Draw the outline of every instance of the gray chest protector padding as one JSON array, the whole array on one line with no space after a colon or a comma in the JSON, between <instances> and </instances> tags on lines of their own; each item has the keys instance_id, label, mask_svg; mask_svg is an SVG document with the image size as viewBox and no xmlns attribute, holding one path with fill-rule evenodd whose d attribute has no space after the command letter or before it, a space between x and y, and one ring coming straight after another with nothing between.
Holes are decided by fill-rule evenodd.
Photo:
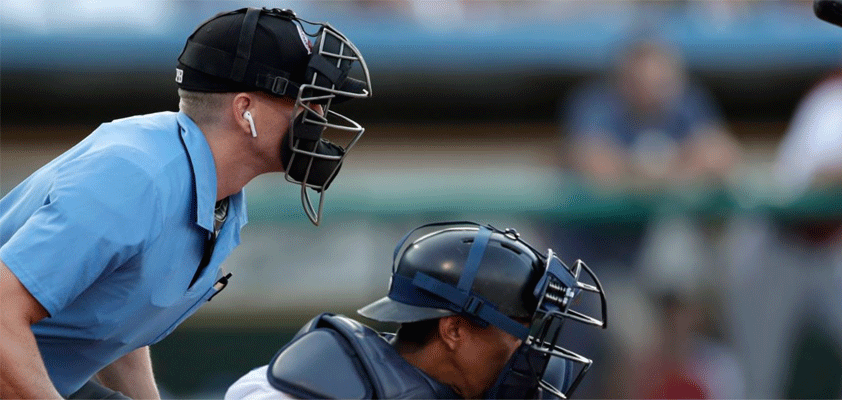
<instances>
[{"instance_id":1,"label":"gray chest protector padding","mask_svg":"<svg viewBox=\"0 0 842 400\"><path fill-rule=\"evenodd\" d=\"M298 398L330 398L353 399L380 398L455 398L459 397L450 388L434 380L404 360L393 348L386 339L375 331L347 317L323 313L306 324L287 345L276 354L269 366L267 373L269 383L278 390Z\"/></svg>"}]
</instances>

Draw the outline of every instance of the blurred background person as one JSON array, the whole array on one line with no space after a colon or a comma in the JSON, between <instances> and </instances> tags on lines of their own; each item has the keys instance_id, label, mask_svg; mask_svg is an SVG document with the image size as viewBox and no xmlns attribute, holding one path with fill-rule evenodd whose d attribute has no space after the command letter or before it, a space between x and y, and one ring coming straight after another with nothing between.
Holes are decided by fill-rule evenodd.
<instances>
[{"instance_id":1,"label":"blurred background person","mask_svg":"<svg viewBox=\"0 0 842 400\"><path fill-rule=\"evenodd\" d=\"M560 114L564 147L561 152L569 171L579 177L584 186L599 193L623 196L627 193L643 197L716 185L726 179L740 160L740 147L728 129L717 102L706 88L692 78L679 50L662 39L652 36L641 36L623 45L608 75L577 85L561 105ZM644 221L625 221L600 224L566 225L554 227L561 254L588 260L601 268L607 268L606 286L623 294L619 303L652 310L658 306L636 289L647 269L655 268L668 275L684 274L693 279L698 275L693 271L711 261L706 235L697 222L683 215L655 210L654 215ZM614 345L622 347L632 342L617 338ZM613 349L608 351L635 352L634 344L625 350ZM593 344L598 349L606 346Z\"/></svg>"},{"instance_id":2,"label":"blurred background person","mask_svg":"<svg viewBox=\"0 0 842 400\"><path fill-rule=\"evenodd\" d=\"M746 364L753 396L797 398L839 398L842 394L842 216L800 215L783 207L764 213L739 216L731 225L728 234L732 289L728 306L735 342ZM771 169L774 196L784 205L814 202L816 194L838 198L842 184L842 73L837 71L815 85L798 104L777 150Z\"/></svg>"},{"instance_id":3,"label":"blurred background person","mask_svg":"<svg viewBox=\"0 0 842 400\"><path fill-rule=\"evenodd\" d=\"M803 195L808 189L839 185L842 181L842 69L831 74L812 88L799 103L788 128L779 146L774 164L774 178L780 190L786 192L787 196L795 198Z\"/></svg>"},{"instance_id":4,"label":"blurred background person","mask_svg":"<svg viewBox=\"0 0 842 400\"><path fill-rule=\"evenodd\" d=\"M705 88L690 79L680 53L663 41L646 38L629 44L621 53L610 77L587 84L575 91L563 111L564 125L568 140L568 155L572 169L601 184L625 186L631 182L645 185L680 184L713 178L720 179L726 176L738 160L738 146L728 130L715 101Z\"/></svg>"},{"instance_id":5,"label":"blurred background person","mask_svg":"<svg viewBox=\"0 0 842 400\"><path fill-rule=\"evenodd\" d=\"M610 75L578 86L561 106L561 126L565 146L561 153L571 172L584 178L584 184L612 193L629 191L647 194L667 190L682 190L723 181L739 161L739 146L727 128L717 104L707 90L690 78L680 53L662 40L646 37L629 43L621 50ZM601 261L625 269L634 265L649 224L621 225L612 224L595 229L589 228L565 230L562 236L574 241L561 246L585 259Z\"/></svg>"}]
</instances>

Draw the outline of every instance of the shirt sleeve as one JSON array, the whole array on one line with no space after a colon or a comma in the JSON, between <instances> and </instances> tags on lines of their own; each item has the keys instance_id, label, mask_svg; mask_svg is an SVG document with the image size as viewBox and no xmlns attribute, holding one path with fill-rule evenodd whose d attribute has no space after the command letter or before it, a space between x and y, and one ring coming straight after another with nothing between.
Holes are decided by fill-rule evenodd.
<instances>
[{"instance_id":1,"label":"shirt sleeve","mask_svg":"<svg viewBox=\"0 0 842 400\"><path fill-rule=\"evenodd\" d=\"M227 391L223 400L241 400L243 399L256 400L296 399L295 398L272 387L267 378L267 374L268 366L262 366L251 371L236 381Z\"/></svg>"},{"instance_id":2,"label":"shirt sleeve","mask_svg":"<svg viewBox=\"0 0 842 400\"><path fill-rule=\"evenodd\" d=\"M61 311L100 277L109 274L138 254L150 237L160 231L160 204L150 175L129 152L118 157L97 153L89 154L68 162L58 169L43 203L0 250L0 257L26 288L52 316Z\"/></svg>"}]
</instances>

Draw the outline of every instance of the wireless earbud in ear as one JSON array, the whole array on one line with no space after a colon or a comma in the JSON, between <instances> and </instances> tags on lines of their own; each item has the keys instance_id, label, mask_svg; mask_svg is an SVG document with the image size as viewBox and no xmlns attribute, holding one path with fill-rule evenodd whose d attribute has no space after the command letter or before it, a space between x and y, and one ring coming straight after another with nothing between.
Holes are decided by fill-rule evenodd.
<instances>
[{"instance_id":1,"label":"wireless earbud in ear","mask_svg":"<svg viewBox=\"0 0 842 400\"><path fill-rule=\"evenodd\" d=\"M257 137L257 132L254 123L253 118L250 112L251 111L245 111L243 115L243 119L244 117L249 123L251 132L253 137Z\"/></svg>"}]
</instances>

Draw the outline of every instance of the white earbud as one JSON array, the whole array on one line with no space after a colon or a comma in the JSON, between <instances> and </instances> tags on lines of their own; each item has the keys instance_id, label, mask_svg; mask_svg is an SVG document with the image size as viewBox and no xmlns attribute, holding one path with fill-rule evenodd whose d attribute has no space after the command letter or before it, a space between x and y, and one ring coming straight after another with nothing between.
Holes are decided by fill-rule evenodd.
<instances>
[{"instance_id":1,"label":"white earbud","mask_svg":"<svg viewBox=\"0 0 842 400\"><path fill-rule=\"evenodd\" d=\"M249 121L251 132L253 137L257 137L257 133L251 113L249 111L245 111L243 115L244 118Z\"/></svg>"}]
</instances>

